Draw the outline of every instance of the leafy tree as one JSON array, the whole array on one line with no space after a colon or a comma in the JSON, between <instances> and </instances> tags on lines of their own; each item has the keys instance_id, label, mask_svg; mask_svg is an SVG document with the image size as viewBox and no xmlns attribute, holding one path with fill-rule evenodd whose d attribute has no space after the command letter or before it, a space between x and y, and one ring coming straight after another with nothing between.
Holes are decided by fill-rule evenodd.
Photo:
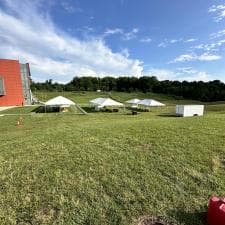
<instances>
[{"instance_id":1,"label":"leafy tree","mask_svg":"<svg viewBox=\"0 0 225 225\"><path fill-rule=\"evenodd\" d=\"M53 83L54 82L50 79L42 83L38 82L37 83L33 82L31 86L32 90L59 91L95 91L99 89L106 91L112 91L131 92L133 91L150 92L166 94L176 96L180 98L192 99L204 101L225 101L225 84L218 80L208 82L198 81L189 82L185 81L170 81L168 80L160 81L154 76L151 77L145 76L139 78L135 77L117 77L119 78L111 77L98 78L96 77L74 77L69 83L65 84Z\"/></svg>"}]
</instances>

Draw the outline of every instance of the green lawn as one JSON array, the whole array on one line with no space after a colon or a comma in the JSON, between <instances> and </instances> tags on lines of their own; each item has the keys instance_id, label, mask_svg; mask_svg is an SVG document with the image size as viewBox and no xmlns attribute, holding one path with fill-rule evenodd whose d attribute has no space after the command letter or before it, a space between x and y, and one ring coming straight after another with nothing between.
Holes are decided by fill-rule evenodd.
<instances>
[{"instance_id":1,"label":"green lawn","mask_svg":"<svg viewBox=\"0 0 225 225\"><path fill-rule=\"evenodd\" d=\"M170 106L147 113L142 113L136 116L126 115L126 113L91 113L87 115L52 114L34 114L23 116L24 125L17 127L16 122L19 116L7 115L0 118L0 224L4 225L15 224L62 224L71 225L75 224L84 225L135 225L138 218L145 215L160 215L178 224L189 225L203 225L209 197L214 194L224 197L225 189L224 171L225 167L225 105L213 103L207 106L207 111L204 117L180 118L166 116L165 112L171 112L174 107ZM80 93L79 95L68 93L64 95L82 104L86 104L88 100L101 94L91 93ZM114 93L112 94L123 101L136 96L147 96L147 94L128 94ZM170 97L154 95L155 98L170 104L176 104L176 100ZM19 115L23 109L29 112L28 107L11 109ZM54 93L46 94L46 99L60 94Z\"/></svg>"}]
</instances>

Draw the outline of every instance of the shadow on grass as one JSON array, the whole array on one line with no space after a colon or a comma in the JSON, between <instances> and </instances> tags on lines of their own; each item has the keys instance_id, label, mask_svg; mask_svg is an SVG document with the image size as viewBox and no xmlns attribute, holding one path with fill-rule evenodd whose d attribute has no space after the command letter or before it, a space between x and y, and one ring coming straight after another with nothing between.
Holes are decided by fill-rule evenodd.
<instances>
[{"instance_id":1,"label":"shadow on grass","mask_svg":"<svg viewBox=\"0 0 225 225\"><path fill-rule=\"evenodd\" d=\"M132 116L137 116L141 114L141 112L125 112L124 116L125 115Z\"/></svg>"},{"instance_id":2,"label":"shadow on grass","mask_svg":"<svg viewBox=\"0 0 225 225\"><path fill-rule=\"evenodd\" d=\"M192 212L187 212L181 209L176 209L178 210L171 211L170 213L173 218L180 223L186 225L207 225L207 211L206 213L205 209L200 210L196 210Z\"/></svg>"},{"instance_id":3,"label":"shadow on grass","mask_svg":"<svg viewBox=\"0 0 225 225\"><path fill-rule=\"evenodd\" d=\"M127 110L139 112L150 112L152 111L148 108L138 108L126 107Z\"/></svg>"},{"instance_id":4,"label":"shadow on grass","mask_svg":"<svg viewBox=\"0 0 225 225\"><path fill-rule=\"evenodd\" d=\"M38 114L45 113L63 113L61 112L59 107L46 107L45 109L45 106L39 106L37 107L30 112L35 113L40 113ZM90 113L95 112L93 108L87 107L82 107L82 108L85 112ZM72 114L70 113L74 114L73 111L73 109L69 109L65 114ZM76 112L75 114L77 114Z\"/></svg>"},{"instance_id":5,"label":"shadow on grass","mask_svg":"<svg viewBox=\"0 0 225 225\"><path fill-rule=\"evenodd\" d=\"M178 116L176 114L172 113L160 113L162 114L158 114L157 116L162 117L171 117L178 118Z\"/></svg>"},{"instance_id":6,"label":"shadow on grass","mask_svg":"<svg viewBox=\"0 0 225 225\"><path fill-rule=\"evenodd\" d=\"M96 113L99 111L96 111L94 107L82 106L82 109L86 111L88 113Z\"/></svg>"},{"instance_id":7,"label":"shadow on grass","mask_svg":"<svg viewBox=\"0 0 225 225\"><path fill-rule=\"evenodd\" d=\"M45 112L50 113L59 113L59 108L58 107L46 108L44 107L46 106L38 106L38 107L32 110L31 112L34 113L47 113Z\"/></svg>"},{"instance_id":8,"label":"shadow on grass","mask_svg":"<svg viewBox=\"0 0 225 225\"><path fill-rule=\"evenodd\" d=\"M112 109L108 108L104 109L104 108L98 111L99 110L95 110L95 107L82 106L82 110L83 109L88 113L101 113L112 114L116 115L115 114L121 115L122 114L126 114L127 112L126 110L120 109Z\"/></svg>"}]
</instances>

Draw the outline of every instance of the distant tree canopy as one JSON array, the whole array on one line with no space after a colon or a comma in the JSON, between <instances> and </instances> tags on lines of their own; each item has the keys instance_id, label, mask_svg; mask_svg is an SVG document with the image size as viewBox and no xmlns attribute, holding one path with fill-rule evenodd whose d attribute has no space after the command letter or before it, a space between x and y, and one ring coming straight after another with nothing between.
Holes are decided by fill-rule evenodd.
<instances>
[{"instance_id":1,"label":"distant tree canopy","mask_svg":"<svg viewBox=\"0 0 225 225\"><path fill-rule=\"evenodd\" d=\"M183 81L170 81L168 80L160 81L155 77L150 77L144 76L139 78L135 77L117 77L119 78L109 77L100 78L94 77L74 77L73 80L66 84L53 83L52 80L48 80L42 83L37 82L33 82L31 86L31 90L60 91L95 91L99 89L103 91L110 91L131 92L135 91L148 92L158 93L176 96L178 96L181 98L197 100L208 102L213 101L225 101L225 84L219 80L209 81L210 82L196 81L191 82Z\"/></svg>"}]
</instances>

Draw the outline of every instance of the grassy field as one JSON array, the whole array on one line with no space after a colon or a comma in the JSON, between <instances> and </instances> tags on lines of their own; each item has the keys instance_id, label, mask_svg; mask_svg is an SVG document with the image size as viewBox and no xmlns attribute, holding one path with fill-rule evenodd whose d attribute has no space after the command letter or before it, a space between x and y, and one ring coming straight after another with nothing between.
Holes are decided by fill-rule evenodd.
<instances>
[{"instance_id":1,"label":"grassy field","mask_svg":"<svg viewBox=\"0 0 225 225\"><path fill-rule=\"evenodd\" d=\"M179 225L203 225L208 200L211 195L225 196L225 181L224 177L225 165L225 107L223 103L218 104L214 103L207 106L205 117L179 118L171 116L164 113L173 111L173 104L192 101L177 100L171 97L161 95L141 94L111 93L110 96L122 101L133 97L146 98L154 98L170 105L147 113L142 113L136 116L127 115L127 112L115 113L91 113L87 115L52 114L33 114L23 117L25 123L21 126L15 126L20 113L29 113L34 107L14 108L5 112L19 115L0 116L0 224L4 225L13 224L23 225L27 224L106 225L136 225L139 217L147 215L157 215L162 216ZM97 96L108 96L108 93L62 93L79 104L87 104L89 100ZM35 93L43 101L60 93Z\"/></svg>"},{"instance_id":2,"label":"grassy field","mask_svg":"<svg viewBox=\"0 0 225 225\"><path fill-rule=\"evenodd\" d=\"M179 102L175 97L161 94L148 93L132 92L134 93L116 92L103 92L99 93L95 92L36 92L33 94L44 101L59 95L62 95L68 98L69 98L77 103L82 104L86 104L91 100L98 97L109 97L117 100L118 101L125 102L123 101L129 100L133 98L137 98L141 99L148 98L153 98L153 99L162 101L162 102L170 105ZM182 100L182 102L191 103L189 102L194 103L192 102L198 103L198 101L188 100Z\"/></svg>"}]
</instances>

